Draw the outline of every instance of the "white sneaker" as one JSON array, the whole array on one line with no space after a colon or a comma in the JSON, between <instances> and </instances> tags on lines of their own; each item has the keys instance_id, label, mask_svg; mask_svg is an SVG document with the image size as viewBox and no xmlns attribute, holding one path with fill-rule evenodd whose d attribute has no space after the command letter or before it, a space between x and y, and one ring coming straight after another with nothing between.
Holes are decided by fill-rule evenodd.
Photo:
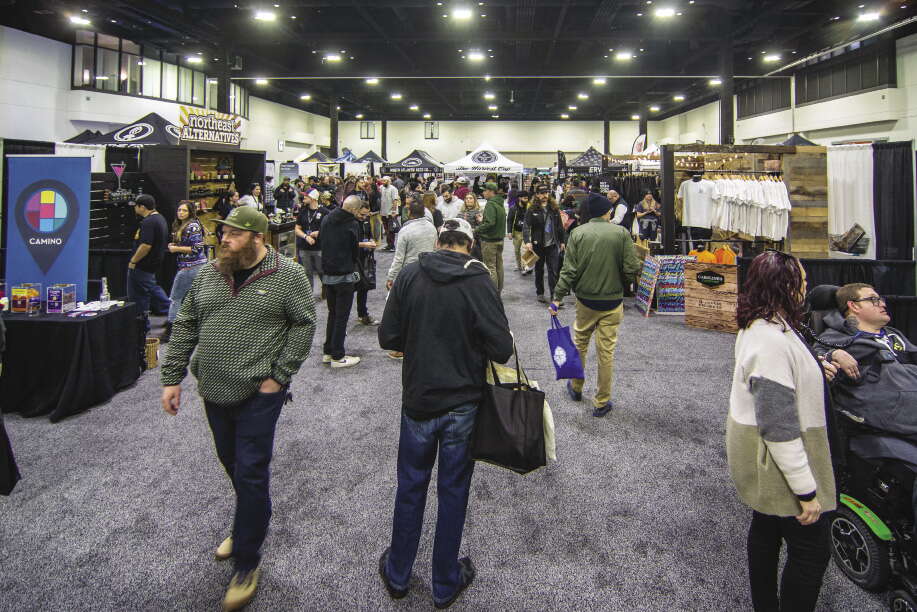
<instances>
[{"instance_id":1,"label":"white sneaker","mask_svg":"<svg viewBox=\"0 0 917 612\"><path fill-rule=\"evenodd\" d=\"M331 355L327 354L323 354L322 359L322 364L327 365L331 363L332 363L333 359Z\"/></svg>"},{"instance_id":2,"label":"white sneaker","mask_svg":"<svg viewBox=\"0 0 917 612\"><path fill-rule=\"evenodd\" d=\"M356 365L360 363L361 358L357 356L345 356L339 360L332 360L329 365L333 368L342 368L351 367Z\"/></svg>"}]
</instances>

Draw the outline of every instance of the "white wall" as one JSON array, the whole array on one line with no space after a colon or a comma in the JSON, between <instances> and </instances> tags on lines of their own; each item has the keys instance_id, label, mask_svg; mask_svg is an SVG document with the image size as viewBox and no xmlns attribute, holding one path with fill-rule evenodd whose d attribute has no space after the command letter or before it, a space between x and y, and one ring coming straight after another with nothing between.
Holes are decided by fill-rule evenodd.
<instances>
[{"instance_id":1,"label":"white wall","mask_svg":"<svg viewBox=\"0 0 917 612\"><path fill-rule=\"evenodd\" d=\"M803 133L807 138L821 145L829 145L840 141L884 138L894 141L917 139L917 34L897 40L897 88L887 88L736 121L736 142L748 143L759 137L769 144L779 142L795 131Z\"/></svg>"},{"instance_id":2,"label":"white wall","mask_svg":"<svg viewBox=\"0 0 917 612\"><path fill-rule=\"evenodd\" d=\"M180 104L93 91L71 90L71 45L0 25L0 137L5 138L62 142L87 128L107 131L131 122L154 111L173 123L178 123ZM300 149L293 147L290 152L278 152L278 141L282 139L310 145L328 145L330 136L330 121L326 118L252 96L250 100L250 119L242 124L242 148L266 151L268 159L283 160Z\"/></svg>"},{"instance_id":3,"label":"white wall","mask_svg":"<svg viewBox=\"0 0 917 612\"><path fill-rule=\"evenodd\" d=\"M719 143L719 102L717 101L661 121L650 121L648 125L648 140L650 144L688 144L700 140L712 144Z\"/></svg>"}]
</instances>

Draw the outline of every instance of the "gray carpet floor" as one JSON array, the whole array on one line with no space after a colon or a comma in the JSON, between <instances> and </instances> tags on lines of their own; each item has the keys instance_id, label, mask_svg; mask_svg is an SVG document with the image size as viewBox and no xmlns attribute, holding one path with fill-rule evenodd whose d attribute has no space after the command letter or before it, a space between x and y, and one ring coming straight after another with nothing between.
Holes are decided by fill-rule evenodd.
<instances>
[{"instance_id":1,"label":"gray carpet floor","mask_svg":"<svg viewBox=\"0 0 917 612\"><path fill-rule=\"evenodd\" d=\"M642 317L629 303L619 337L614 394L615 410L604 419L592 418L588 397L580 404L568 400L562 383L554 381L546 343L547 311L535 301L533 276L519 277L507 248L504 301L525 368L545 389L556 420L558 462L524 477L485 464L475 469L463 548L479 568L477 580L454 607L463 610L750 610L744 542L751 513L737 501L725 463L724 426L732 367L733 335L687 328L680 317ZM217 610L232 565L213 560L213 549L228 534L233 508L231 487L215 457L205 417L192 380L185 381L185 403L179 417L169 417L160 410L158 371L151 371L108 403L57 424L7 414L6 423L24 478L10 498L0 498L0 610ZM353 369L331 370L320 365L326 309L322 303L314 350L293 383L295 402L285 408L278 425L272 476L274 515L265 548L261 589L251 610L431 610L430 563L436 494L431 486L425 530L408 598L391 602L376 573L377 558L390 539L400 402L400 366L377 347L375 329L353 324L346 345L364 361ZM884 610L880 597L861 592L831 563L818 605L821 610ZM381 318L385 291L370 292L371 313ZM391 255L379 253L380 277L387 271ZM560 318L572 325L573 308L566 308ZM586 368L594 381L594 358Z\"/></svg>"}]
</instances>

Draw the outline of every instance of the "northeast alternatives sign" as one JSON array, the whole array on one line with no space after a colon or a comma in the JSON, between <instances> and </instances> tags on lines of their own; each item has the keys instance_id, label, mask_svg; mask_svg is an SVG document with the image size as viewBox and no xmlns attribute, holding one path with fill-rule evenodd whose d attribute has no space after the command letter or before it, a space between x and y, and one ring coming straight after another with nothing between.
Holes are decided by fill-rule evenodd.
<instances>
[{"instance_id":1,"label":"northeast alternatives sign","mask_svg":"<svg viewBox=\"0 0 917 612\"><path fill-rule=\"evenodd\" d=\"M185 142L200 142L239 147L241 143L241 119L231 115L212 112L196 108L181 107L180 120L180 141Z\"/></svg>"},{"instance_id":2,"label":"northeast alternatives sign","mask_svg":"<svg viewBox=\"0 0 917 612\"><path fill-rule=\"evenodd\" d=\"M74 283L77 287L77 300L85 300L88 268L90 159L86 157L67 158L38 156L19 157L9 157L8 200L13 218L7 225L6 281L10 287L23 283L41 283L44 287L56 283Z\"/></svg>"}]
</instances>

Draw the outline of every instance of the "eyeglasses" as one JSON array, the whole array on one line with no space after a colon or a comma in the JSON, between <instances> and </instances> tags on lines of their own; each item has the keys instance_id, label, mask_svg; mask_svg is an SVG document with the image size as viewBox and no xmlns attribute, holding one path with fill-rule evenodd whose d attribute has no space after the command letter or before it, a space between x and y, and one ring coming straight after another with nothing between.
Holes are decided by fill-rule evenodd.
<instances>
[{"instance_id":1,"label":"eyeglasses","mask_svg":"<svg viewBox=\"0 0 917 612\"><path fill-rule=\"evenodd\" d=\"M886 300L880 296L869 296L866 297L850 300L852 302L871 302L873 306L878 307L886 304Z\"/></svg>"}]
</instances>

